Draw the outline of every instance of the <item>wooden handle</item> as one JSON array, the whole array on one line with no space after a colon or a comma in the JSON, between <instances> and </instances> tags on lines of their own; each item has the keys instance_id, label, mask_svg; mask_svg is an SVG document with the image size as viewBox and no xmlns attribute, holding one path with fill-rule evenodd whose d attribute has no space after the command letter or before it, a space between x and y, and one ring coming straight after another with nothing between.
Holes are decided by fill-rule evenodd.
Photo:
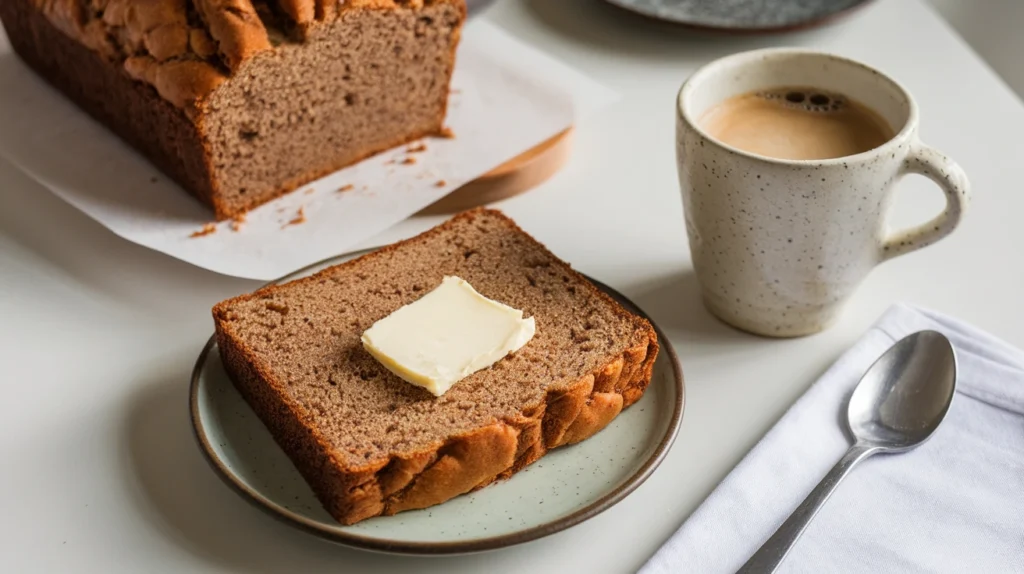
<instances>
[{"instance_id":1,"label":"wooden handle","mask_svg":"<svg viewBox=\"0 0 1024 574\"><path fill-rule=\"evenodd\" d=\"M502 200L525 192L535 187L555 174L566 163L571 151L571 127L497 167L486 174L458 188L428 207L421 210L420 214L433 215L453 213Z\"/></svg>"}]
</instances>

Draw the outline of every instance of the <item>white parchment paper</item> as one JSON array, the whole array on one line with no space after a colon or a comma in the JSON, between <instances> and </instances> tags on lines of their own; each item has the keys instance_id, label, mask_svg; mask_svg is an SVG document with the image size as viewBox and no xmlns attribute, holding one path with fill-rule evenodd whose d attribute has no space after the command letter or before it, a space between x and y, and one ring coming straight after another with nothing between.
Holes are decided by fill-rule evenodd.
<instances>
[{"instance_id":1,"label":"white parchment paper","mask_svg":"<svg viewBox=\"0 0 1024 574\"><path fill-rule=\"evenodd\" d=\"M618 97L611 91L484 21L474 21L465 28L453 79L447 123L457 137L453 139L426 138L426 151L409 154L405 145L334 173L249 213L244 223L220 222L212 233L197 238L191 235L213 221L212 213L163 175L145 159L39 78L14 55L6 36L0 29L0 154L75 207L126 239L215 272L254 279L271 279L330 256L344 252L422 209L456 188L560 132ZM401 163L412 154L415 164Z\"/></svg>"}]
</instances>

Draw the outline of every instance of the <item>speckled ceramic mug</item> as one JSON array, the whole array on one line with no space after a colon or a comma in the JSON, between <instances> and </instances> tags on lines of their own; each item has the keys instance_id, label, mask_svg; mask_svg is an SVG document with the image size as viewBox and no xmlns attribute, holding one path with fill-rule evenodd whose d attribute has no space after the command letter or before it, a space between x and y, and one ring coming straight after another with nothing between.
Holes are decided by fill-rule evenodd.
<instances>
[{"instance_id":1,"label":"speckled ceramic mug","mask_svg":"<svg viewBox=\"0 0 1024 574\"><path fill-rule=\"evenodd\" d=\"M958 226L968 202L969 184L958 164L918 140L918 107L910 94L891 78L861 63L830 54L799 49L769 49L731 55L702 67L683 84L677 102L677 160L691 254L706 307L717 317L741 329L766 336L800 336L820 331L830 324L861 280L879 263L931 244L947 235ZM890 124L896 135L881 146L856 155L824 160L784 160L749 153L713 139L697 123L707 109L735 95L786 86L810 86L847 96L873 109ZM942 213L927 223L892 234L885 225L896 182L907 173L922 174L936 182L948 200Z\"/></svg>"}]
</instances>

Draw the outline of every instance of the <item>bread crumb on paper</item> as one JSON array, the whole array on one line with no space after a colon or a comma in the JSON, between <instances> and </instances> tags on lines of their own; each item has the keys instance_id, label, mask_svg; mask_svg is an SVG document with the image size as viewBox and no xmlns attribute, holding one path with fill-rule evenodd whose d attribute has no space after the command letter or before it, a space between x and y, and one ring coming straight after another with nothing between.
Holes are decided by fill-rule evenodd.
<instances>
[{"instance_id":1,"label":"bread crumb on paper","mask_svg":"<svg viewBox=\"0 0 1024 574\"><path fill-rule=\"evenodd\" d=\"M287 222L282 228L283 229L289 226L302 224L302 223L306 222L306 217L304 213L304 207L299 207L294 218Z\"/></svg>"},{"instance_id":2,"label":"bread crumb on paper","mask_svg":"<svg viewBox=\"0 0 1024 574\"><path fill-rule=\"evenodd\" d=\"M197 238L206 236L215 233L217 229L215 223L206 223L201 229L190 234L189 238Z\"/></svg>"}]
</instances>

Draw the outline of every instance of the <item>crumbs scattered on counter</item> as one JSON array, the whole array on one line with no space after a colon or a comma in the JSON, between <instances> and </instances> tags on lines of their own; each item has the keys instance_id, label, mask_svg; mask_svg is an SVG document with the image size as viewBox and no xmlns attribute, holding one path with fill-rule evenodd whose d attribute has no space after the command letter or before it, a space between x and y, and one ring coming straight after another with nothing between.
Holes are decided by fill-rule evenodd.
<instances>
[{"instance_id":1,"label":"crumbs scattered on counter","mask_svg":"<svg viewBox=\"0 0 1024 574\"><path fill-rule=\"evenodd\" d=\"M159 181L158 177L154 176L150 178L150 182L155 184L156 183L160 182Z\"/></svg>"},{"instance_id":2,"label":"crumbs scattered on counter","mask_svg":"<svg viewBox=\"0 0 1024 574\"><path fill-rule=\"evenodd\" d=\"M419 142L421 143L414 144L407 147L406 150L407 153L417 153L426 151L427 147L425 143Z\"/></svg>"},{"instance_id":3,"label":"crumbs scattered on counter","mask_svg":"<svg viewBox=\"0 0 1024 574\"><path fill-rule=\"evenodd\" d=\"M230 225L232 231L236 232L240 231L243 223L246 222L246 213L240 213L232 218Z\"/></svg>"},{"instance_id":4,"label":"crumbs scattered on counter","mask_svg":"<svg viewBox=\"0 0 1024 574\"><path fill-rule=\"evenodd\" d=\"M352 190L355 186L352 184L346 184L341 187L336 191L339 192L344 192Z\"/></svg>"},{"instance_id":5,"label":"crumbs scattered on counter","mask_svg":"<svg viewBox=\"0 0 1024 574\"><path fill-rule=\"evenodd\" d=\"M312 194L315 190L314 188L309 188L305 190L304 193L306 195Z\"/></svg>"},{"instance_id":6,"label":"crumbs scattered on counter","mask_svg":"<svg viewBox=\"0 0 1024 574\"><path fill-rule=\"evenodd\" d=\"M441 129L437 135L438 137L446 139L454 139L455 135L453 131L448 127L446 126L441 128Z\"/></svg>"},{"instance_id":7,"label":"crumbs scattered on counter","mask_svg":"<svg viewBox=\"0 0 1024 574\"><path fill-rule=\"evenodd\" d=\"M213 223L206 223L201 229L190 234L189 238L196 238L206 236L216 232L216 225Z\"/></svg>"},{"instance_id":8,"label":"crumbs scattered on counter","mask_svg":"<svg viewBox=\"0 0 1024 574\"><path fill-rule=\"evenodd\" d=\"M434 185L439 188L443 187L447 185L446 181L442 179L443 180L438 180Z\"/></svg>"},{"instance_id":9,"label":"crumbs scattered on counter","mask_svg":"<svg viewBox=\"0 0 1024 574\"><path fill-rule=\"evenodd\" d=\"M396 163L396 160L394 159L390 159L385 162L385 165L391 165Z\"/></svg>"},{"instance_id":10,"label":"crumbs scattered on counter","mask_svg":"<svg viewBox=\"0 0 1024 574\"><path fill-rule=\"evenodd\" d=\"M299 207L295 217L282 226L282 229L292 225L296 225L304 223L306 219L304 212L304 207Z\"/></svg>"},{"instance_id":11,"label":"crumbs scattered on counter","mask_svg":"<svg viewBox=\"0 0 1024 574\"><path fill-rule=\"evenodd\" d=\"M401 161L401 164L405 165L409 165L414 164L418 161L415 159L417 158L409 156L411 157L407 157Z\"/></svg>"}]
</instances>

